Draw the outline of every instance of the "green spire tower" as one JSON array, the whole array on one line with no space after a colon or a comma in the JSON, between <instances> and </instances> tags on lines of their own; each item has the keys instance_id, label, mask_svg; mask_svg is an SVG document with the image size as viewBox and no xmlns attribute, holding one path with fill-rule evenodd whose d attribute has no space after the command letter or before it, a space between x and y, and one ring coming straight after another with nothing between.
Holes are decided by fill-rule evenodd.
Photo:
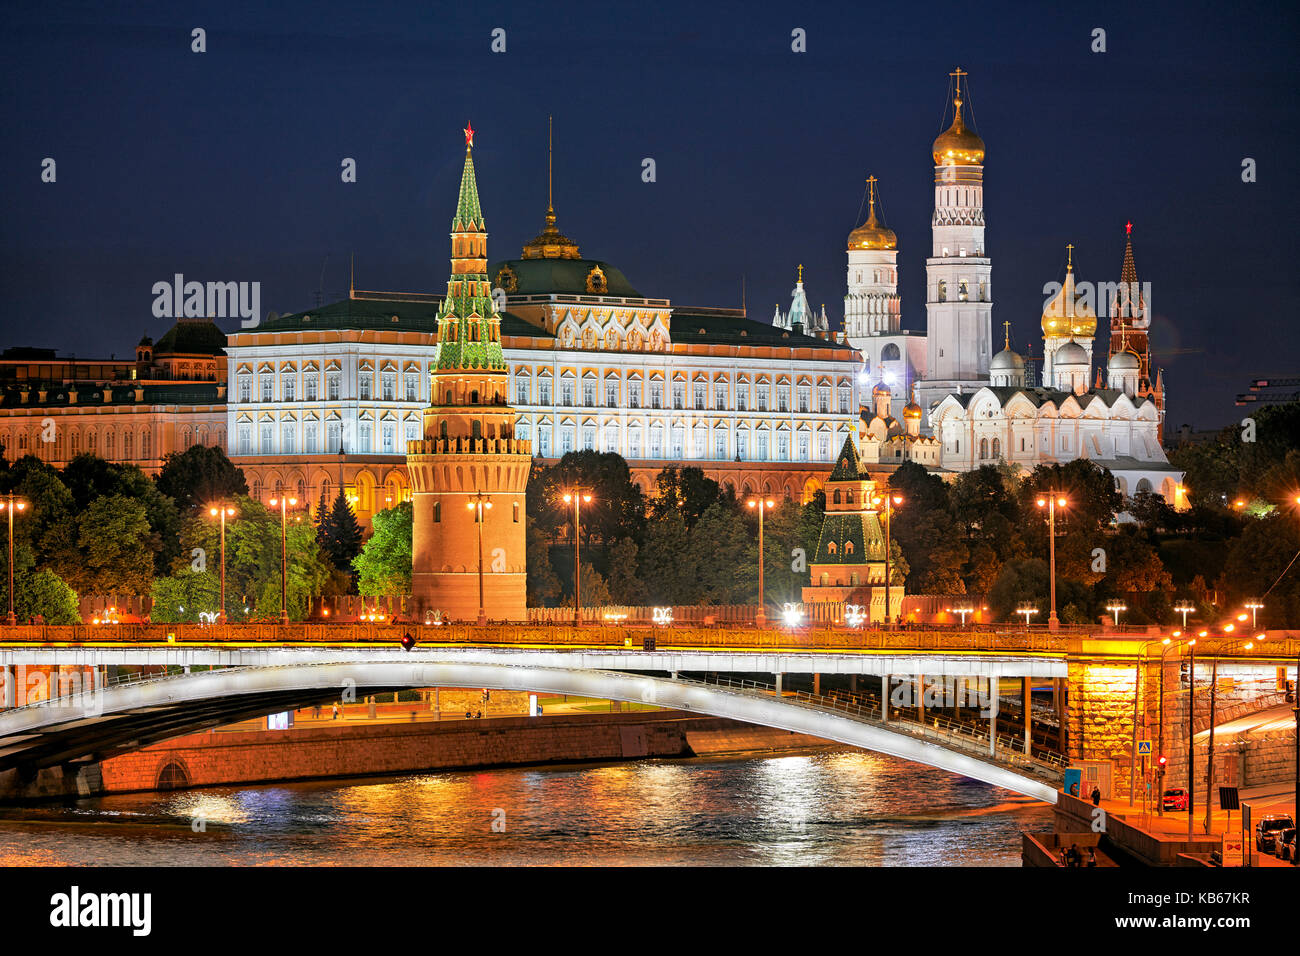
<instances>
[{"instance_id":1,"label":"green spire tower","mask_svg":"<svg viewBox=\"0 0 1300 956\"><path fill-rule=\"evenodd\" d=\"M452 223L452 271L448 281L446 297L438 314L438 343L435 363L437 368L447 370L506 370L500 339L500 317L493 302L487 273L486 228L479 200L472 154L474 132L470 123L465 129L466 151L456 213Z\"/></svg>"}]
</instances>

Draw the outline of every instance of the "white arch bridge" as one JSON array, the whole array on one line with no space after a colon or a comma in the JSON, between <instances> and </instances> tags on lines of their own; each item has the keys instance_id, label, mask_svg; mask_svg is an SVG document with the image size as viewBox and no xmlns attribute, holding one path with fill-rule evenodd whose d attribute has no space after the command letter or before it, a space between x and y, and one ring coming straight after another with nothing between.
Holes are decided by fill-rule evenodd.
<instances>
[{"instance_id":1,"label":"white arch bridge","mask_svg":"<svg viewBox=\"0 0 1300 956\"><path fill-rule=\"evenodd\" d=\"M359 697L411 688L454 687L541 692L637 702L791 731L922 763L1053 803L1062 779L1062 762L1026 752L1022 742L947 720L905 721L881 712L879 702L869 698L835 699L746 683L689 679L682 673L832 673L982 677L1057 677L1063 661L1038 659L792 653L559 651L443 648L339 650L293 649L102 648L26 649L0 653L0 665L10 674L23 665L87 668L97 676L113 664L165 665L184 672L135 680L99 681L70 694L0 711L0 776L29 778L48 766L75 767L183 734L339 699L349 689ZM998 696L994 692L989 706L996 717Z\"/></svg>"}]
</instances>

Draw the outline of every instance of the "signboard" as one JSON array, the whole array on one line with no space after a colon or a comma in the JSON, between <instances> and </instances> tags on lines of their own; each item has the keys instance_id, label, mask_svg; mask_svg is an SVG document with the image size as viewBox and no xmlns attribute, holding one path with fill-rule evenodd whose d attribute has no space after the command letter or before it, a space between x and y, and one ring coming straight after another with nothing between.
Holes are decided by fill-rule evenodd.
<instances>
[{"instance_id":1,"label":"signboard","mask_svg":"<svg viewBox=\"0 0 1300 956\"><path fill-rule=\"evenodd\" d=\"M538 700L536 694L529 694L529 716L534 717L539 716Z\"/></svg>"},{"instance_id":2,"label":"signboard","mask_svg":"<svg viewBox=\"0 0 1300 956\"><path fill-rule=\"evenodd\" d=\"M1138 755L1150 755L1152 752L1152 741L1148 740L1138 741L1138 747L1137 751Z\"/></svg>"},{"instance_id":3,"label":"signboard","mask_svg":"<svg viewBox=\"0 0 1300 956\"><path fill-rule=\"evenodd\" d=\"M1243 865L1244 859L1244 840L1241 834L1225 834L1222 843L1222 867L1239 867Z\"/></svg>"},{"instance_id":4,"label":"signboard","mask_svg":"<svg viewBox=\"0 0 1300 956\"><path fill-rule=\"evenodd\" d=\"M1239 792L1237 787L1233 786L1219 786L1219 792L1220 808L1229 811L1239 809Z\"/></svg>"},{"instance_id":5,"label":"signboard","mask_svg":"<svg viewBox=\"0 0 1300 956\"><path fill-rule=\"evenodd\" d=\"M267 715L267 730L286 730L293 726L293 719L294 715L292 711L285 712Z\"/></svg>"}]
</instances>

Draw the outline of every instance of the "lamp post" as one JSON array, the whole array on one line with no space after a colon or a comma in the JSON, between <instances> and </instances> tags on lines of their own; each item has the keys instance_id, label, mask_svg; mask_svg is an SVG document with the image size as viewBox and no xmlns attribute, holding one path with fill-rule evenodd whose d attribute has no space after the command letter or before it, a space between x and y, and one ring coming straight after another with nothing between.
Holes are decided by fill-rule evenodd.
<instances>
[{"instance_id":1,"label":"lamp post","mask_svg":"<svg viewBox=\"0 0 1300 956\"><path fill-rule=\"evenodd\" d=\"M14 492L8 492L0 502L0 509L4 509L7 513L8 521L8 607L7 624L13 627L16 623L16 618L14 600L14 555L13 528L14 512L25 510L27 502L17 497Z\"/></svg>"},{"instance_id":2,"label":"lamp post","mask_svg":"<svg viewBox=\"0 0 1300 956\"><path fill-rule=\"evenodd\" d=\"M581 625L580 582L580 504L591 504L592 495L581 488L576 489L563 495L563 501L567 504L572 502L574 510L574 591L575 609L574 624L576 628Z\"/></svg>"},{"instance_id":3,"label":"lamp post","mask_svg":"<svg viewBox=\"0 0 1300 956\"><path fill-rule=\"evenodd\" d=\"M1112 602L1106 606L1106 610L1113 613L1115 626L1118 627L1119 614L1127 609L1125 605L1121 602Z\"/></svg>"},{"instance_id":4,"label":"lamp post","mask_svg":"<svg viewBox=\"0 0 1300 956\"><path fill-rule=\"evenodd\" d=\"M758 550L759 554L759 594L758 607L755 620L757 625L761 627L765 625L764 543L764 512L774 507L774 503L771 499L757 498L752 498L747 501L747 506L752 509L757 509L759 520Z\"/></svg>"},{"instance_id":5,"label":"lamp post","mask_svg":"<svg viewBox=\"0 0 1300 956\"><path fill-rule=\"evenodd\" d=\"M1150 640L1144 642L1140 645L1138 658L1135 668L1135 681L1131 747L1130 752L1130 807L1134 806L1136 783L1136 765L1137 731L1141 677L1142 667L1145 662L1146 649L1149 645L1162 642L1161 640ZM1163 639L1163 644L1168 644L1168 639Z\"/></svg>"},{"instance_id":6,"label":"lamp post","mask_svg":"<svg viewBox=\"0 0 1300 956\"><path fill-rule=\"evenodd\" d=\"M478 581L479 603L477 623L481 627L486 625L484 590L483 537L484 510L492 507L489 496L478 490L471 498L467 505L468 510L476 512L475 518L477 530L478 552Z\"/></svg>"},{"instance_id":7,"label":"lamp post","mask_svg":"<svg viewBox=\"0 0 1300 956\"><path fill-rule=\"evenodd\" d=\"M1038 508L1048 508L1049 536L1050 613L1048 622L1049 630L1056 631L1059 627L1059 620L1057 614L1055 570L1055 511L1058 506L1065 507L1068 503L1067 499L1054 493L1050 493L1047 497L1037 499Z\"/></svg>"},{"instance_id":8,"label":"lamp post","mask_svg":"<svg viewBox=\"0 0 1300 956\"><path fill-rule=\"evenodd\" d=\"M1188 784L1187 789L1188 801L1188 839L1192 839L1193 831L1194 803L1195 790L1194 785L1194 728L1195 706L1195 655L1196 639L1188 640L1189 656L1189 693L1188 716ZM1208 633L1203 631L1199 635L1203 637Z\"/></svg>"},{"instance_id":9,"label":"lamp post","mask_svg":"<svg viewBox=\"0 0 1300 956\"><path fill-rule=\"evenodd\" d=\"M963 628L965 624L967 615L974 612L974 608L966 606L956 607L952 609L952 613L957 613L962 615L962 620L961 623Z\"/></svg>"},{"instance_id":10,"label":"lamp post","mask_svg":"<svg viewBox=\"0 0 1300 956\"><path fill-rule=\"evenodd\" d=\"M278 504L281 516L282 534L282 584L280 621L282 625L286 625L290 622L287 607L287 507L297 505L297 499L285 496L277 485L277 494L269 500L273 507Z\"/></svg>"},{"instance_id":11,"label":"lamp post","mask_svg":"<svg viewBox=\"0 0 1300 956\"><path fill-rule=\"evenodd\" d=\"M903 500L901 496L887 494L883 496L876 496L871 503L876 506L884 504L885 524L885 623L888 627L893 620L892 605L890 599L891 571L890 557L891 547L890 529L893 506L901 504ZM963 626L965 620L963 615Z\"/></svg>"},{"instance_id":12,"label":"lamp post","mask_svg":"<svg viewBox=\"0 0 1300 956\"><path fill-rule=\"evenodd\" d=\"M1207 758L1206 803L1204 829L1208 835L1212 825L1212 808L1211 795L1214 782L1214 744L1217 696L1217 675L1218 653L1212 659L1211 693L1209 731ZM1254 643L1248 640L1243 643L1239 641L1233 642L1234 645L1248 651L1253 649Z\"/></svg>"},{"instance_id":13,"label":"lamp post","mask_svg":"<svg viewBox=\"0 0 1300 956\"><path fill-rule=\"evenodd\" d=\"M1182 615L1183 622L1182 626L1185 631L1187 627L1187 615L1195 611L1196 606L1183 602L1173 608L1173 611Z\"/></svg>"},{"instance_id":14,"label":"lamp post","mask_svg":"<svg viewBox=\"0 0 1300 956\"><path fill-rule=\"evenodd\" d=\"M220 596L219 619L220 623L226 623L225 580L225 532L227 516L234 516L236 512L234 508L224 504L219 504L209 507L210 515L215 517L220 516Z\"/></svg>"},{"instance_id":15,"label":"lamp post","mask_svg":"<svg viewBox=\"0 0 1300 956\"><path fill-rule=\"evenodd\" d=\"M1245 603L1244 607L1251 612L1252 624L1252 630L1257 629L1257 611L1265 607L1262 603L1255 601Z\"/></svg>"},{"instance_id":16,"label":"lamp post","mask_svg":"<svg viewBox=\"0 0 1300 956\"><path fill-rule=\"evenodd\" d=\"M1015 613L1019 615L1024 615L1025 619L1025 626L1028 631L1030 624L1030 617L1039 613L1038 609L1029 605L1025 605L1017 609Z\"/></svg>"}]
</instances>

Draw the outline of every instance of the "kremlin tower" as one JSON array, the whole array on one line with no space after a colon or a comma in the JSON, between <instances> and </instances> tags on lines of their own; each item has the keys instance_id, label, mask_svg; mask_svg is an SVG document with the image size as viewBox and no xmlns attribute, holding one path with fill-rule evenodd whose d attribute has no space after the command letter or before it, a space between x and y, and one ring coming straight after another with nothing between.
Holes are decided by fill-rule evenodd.
<instances>
[{"instance_id":1,"label":"kremlin tower","mask_svg":"<svg viewBox=\"0 0 1300 956\"><path fill-rule=\"evenodd\" d=\"M935 199L932 223L932 255L927 260L927 370L921 385L921 405L927 409L951 392L970 391L988 383L991 354L991 262L986 250L982 181L985 153L984 141L965 124L961 81L965 71L958 69L952 74L955 79L953 123L933 142L932 153L935 169Z\"/></svg>"},{"instance_id":2,"label":"kremlin tower","mask_svg":"<svg viewBox=\"0 0 1300 956\"><path fill-rule=\"evenodd\" d=\"M414 514L412 591L416 616L438 613L459 621L482 620L487 607L495 620L526 621L525 524L525 489L531 463L531 442L515 438L515 411L507 405L508 370L502 351L499 316L493 302L487 274L486 230L477 192L472 153L474 130L466 128L466 154L456 213L451 228L452 257L446 297L437 315L437 341L429 404L423 414L423 440L407 443L407 463L413 490Z\"/></svg>"},{"instance_id":3,"label":"kremlin tower","mask_svg":"<svg viewBox=\"0 0 1300 956\"><path fill-rule=\"evenodd\" d=\"M1109 354L1112 359L1121 352L1131 352L1138 359L1137 394L1154 399L1159 416L1161 439L1163 435L1164 407L1163 375L1157 371L1153 378L1151 367L1149 339L1150 314L1137 276L1132 247L1132 222L1126 224L1126 243L1119 286L1111 304Z\"/></svg>"}]
</instances>

